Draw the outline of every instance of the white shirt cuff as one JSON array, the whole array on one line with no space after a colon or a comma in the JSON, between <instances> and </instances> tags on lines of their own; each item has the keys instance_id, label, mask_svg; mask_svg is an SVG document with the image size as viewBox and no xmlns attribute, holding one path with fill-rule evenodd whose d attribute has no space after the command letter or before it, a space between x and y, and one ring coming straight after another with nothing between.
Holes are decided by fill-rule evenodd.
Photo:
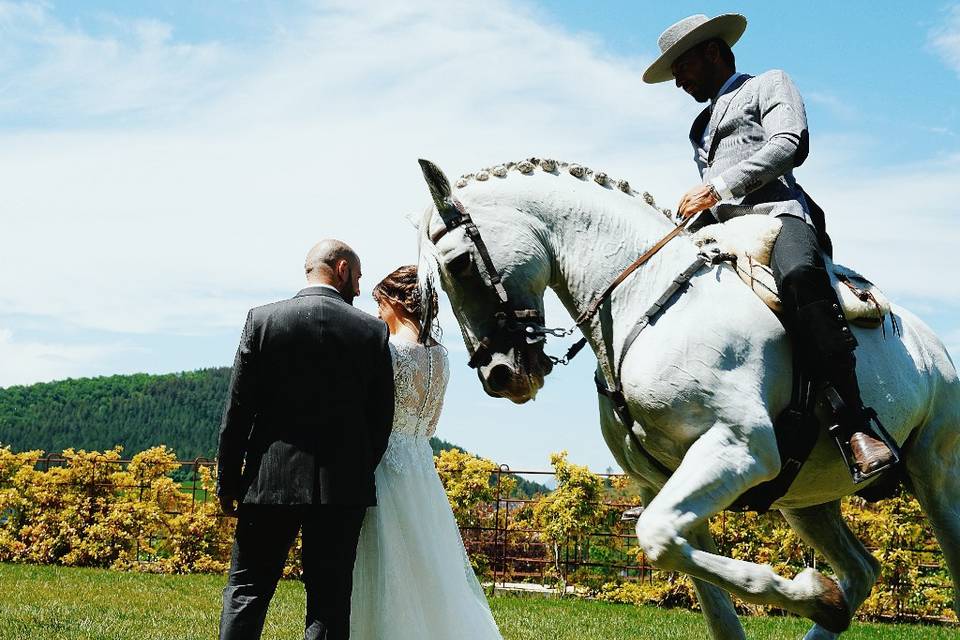
<instances>
[{"instance_id":1,"label":"white shirt cuff","mask_svg":"<svg viewBox=\"0 0 960 640\"><path fill-rule=\"evenodd\" d=\"M715 176L710 181L723 201L724 200L733 199L733 194L728 188L726 183L722 176Z\"/></svg>"}]
</instances>

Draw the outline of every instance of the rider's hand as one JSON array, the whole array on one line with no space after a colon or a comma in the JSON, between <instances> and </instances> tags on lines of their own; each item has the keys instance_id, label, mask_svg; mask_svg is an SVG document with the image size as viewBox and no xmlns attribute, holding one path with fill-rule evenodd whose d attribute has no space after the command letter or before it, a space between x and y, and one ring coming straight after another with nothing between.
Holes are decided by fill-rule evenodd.
<instances>
[{"instance_id":1,"label":"rider's hand","mask_svg":"<svg viewBox=\"0 0 960 640\"><path fill-rule=\"evenodd\" d=\"M238 501L236 497L224 495L220 495L218 499L223 514L233 517L237 516Z\"/></svg>"},{"instance_id":2,"label":"rider's hand","mask_svg":"<svg viewBox=\"0 0 960 640\"><path fill-rule=\"evenodd\" d=\"M695 186L686 193L682 198L677 208L677 216L682 219L686 219L693 215L713 206L719 202L716 192L712 185L708 183Z\"/></svg>"}]
</instances>

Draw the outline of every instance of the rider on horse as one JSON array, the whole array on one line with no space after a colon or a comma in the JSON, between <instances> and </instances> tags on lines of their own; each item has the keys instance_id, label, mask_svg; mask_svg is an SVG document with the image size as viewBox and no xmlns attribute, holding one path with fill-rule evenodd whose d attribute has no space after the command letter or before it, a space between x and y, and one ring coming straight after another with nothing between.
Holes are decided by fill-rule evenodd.
<instances>
[{"instance_id":1,"label":"rider on horse","mask_svg":"<svg viewBox=\"0 0 960 640\"><path fill-rule=\"evenodd\" d=\"M794 180L792 169L804 161L808 152L808 132L803 101L791 79L781 70L770 70L755 77L737 72L731 47L746 29L746 18L738 14L726 14L710 19L701 14L685 18L665 30L658 41L662 54L644 73L643 80L649 84L672 80L697 101L710 103L695 119L689 135L703 182L683 195L677 214L684 219L707 210L693 225L699 226L750 213L778 216L783 225L772 251L771 267L778 286L783 310L782 321L802 359L803 369L818 380L830 383L843 401L836 417L842 438L848 442L853 465L861 475L871 475L890 466L896 459L889 447L872 433L869 423L871 412L863 407L856 372L854 350L857 345L828 276L822 252L831 248L824 230L822 212Z\"/></svg>"}]
</instances>

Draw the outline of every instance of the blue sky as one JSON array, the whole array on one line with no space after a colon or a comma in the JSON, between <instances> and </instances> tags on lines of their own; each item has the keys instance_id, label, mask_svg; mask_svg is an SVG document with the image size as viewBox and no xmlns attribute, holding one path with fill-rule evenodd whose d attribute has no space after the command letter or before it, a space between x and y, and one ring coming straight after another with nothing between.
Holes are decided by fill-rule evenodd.
<instances>
[{"instance_id":1,"label":"blue sky","mask_svg":"<svg viewBox=\"0 0 960 640\"><path fill-rule=\"evenodd\" d=\"M826 208L839 260L861 269L935 328L955 355L960 351L960 285L950 277L960 232L954 195L960 180L960 2L830 3L489 2L485 3L294 2L111 2L0 2L0 171L5 177L0 202L0 386L111 373L176 371L230 363L246 307L291 295L301 286L302 255L317 238L333 235L351 242L364 258L365 290L396 265L415 260L414 233L404 217L428 204L415 158L428 156L454 175L499 161L541 155L580 161L626 178L670 207L697 179L685 133L700 107L671 85L643 86L639 75L656 54L656 36L671 23L691 13L743 12L750 24L736 51L740 71L757 72L776 67L789 71L805 96L812 136L812 154L797 176ZM569 448L572 459L601 470L613 464L598 431L589 355L553 374L536 402L520 407L487 398L469 371L449 313L445 320L454 372L439 435L516 468L544 468L550 451ZM366 295L357 304L372 311Z\"/></svg>"}]
</instances>

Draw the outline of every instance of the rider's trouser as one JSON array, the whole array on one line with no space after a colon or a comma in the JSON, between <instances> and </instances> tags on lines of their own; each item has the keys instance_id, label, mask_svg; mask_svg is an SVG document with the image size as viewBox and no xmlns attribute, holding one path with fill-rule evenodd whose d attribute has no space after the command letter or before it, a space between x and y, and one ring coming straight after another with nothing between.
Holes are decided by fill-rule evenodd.
<instances>
[{"instance_id":1,"label":"rider's trouser","mask_svg":"<svg viewBox=\"0 0 960 640\"><path fill-rule=\"evenodd\" d=\"M780 216L783 225L772 252L771 265L782 303L784 324L795 346L794 353L801 358L801 366L817 379L831 382L845 403L852 411L859 412L862 406L855 369L856 361L854 354L857 343L844 316L836 293L832 287L814 229L801 219L791 216Z\"/></svg>"}]
</instances>

